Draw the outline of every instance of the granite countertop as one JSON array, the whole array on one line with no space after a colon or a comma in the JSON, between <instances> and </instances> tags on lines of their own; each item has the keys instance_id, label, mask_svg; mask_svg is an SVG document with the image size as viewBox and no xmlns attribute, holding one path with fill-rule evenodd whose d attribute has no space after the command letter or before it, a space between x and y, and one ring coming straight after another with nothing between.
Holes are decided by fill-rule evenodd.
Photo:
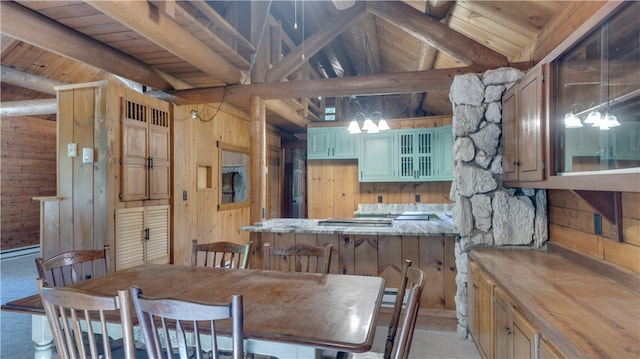
<instances>
[{"instance_id":1,"label":"granite countertop","mask_svg":"<svg viewBox=\"0 0 640 359\"><path fill-rule=\"evenodd\" d=\"M327 219L310 219L284 218L270 219L263 222L259 222L253 225L240 227L240 231L257 232L288 233L342 234L363 235L393 235L416 236L449 235L457 235L458 233L454 226L450 212L429 212L438 216L438 220L392 220L390 225L386 226L374 225L369 226L364 224L358 223L352 225L348 224L331 225L319 224Z\"/></svg>"}]
</instances>

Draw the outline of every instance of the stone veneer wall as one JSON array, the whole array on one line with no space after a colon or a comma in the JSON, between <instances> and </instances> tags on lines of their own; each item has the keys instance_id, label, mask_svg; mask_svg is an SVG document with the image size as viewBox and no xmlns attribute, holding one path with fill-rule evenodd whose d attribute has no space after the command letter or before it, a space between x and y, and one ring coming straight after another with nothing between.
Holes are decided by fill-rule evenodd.
<instances>
[{"instance_id":1,"label":"stone veneer wall","mask_svg":"<svg viewBox=\"0 0 640 359\"><path fill-rule=\"evenodd\" d=\"M468 335L467 317L468 252L471 247L514 246L524 246L540 248L548 238L547 225L547 203L546 190L503 187L502 174L502 145L501 140L502 114L501 101L503 93L524 75L520 70L511 68L501 68L480 74L469 74L459 75L454 78L449 95L453 108L453 132L454 140L453 153L455 164L450 198L455 201L453 212L453 220L460 234L455 247L457 274L456 278L457 290L455 299L458 323L457 332L459 336L464 337Z\"/></svg>"}]
</instances>

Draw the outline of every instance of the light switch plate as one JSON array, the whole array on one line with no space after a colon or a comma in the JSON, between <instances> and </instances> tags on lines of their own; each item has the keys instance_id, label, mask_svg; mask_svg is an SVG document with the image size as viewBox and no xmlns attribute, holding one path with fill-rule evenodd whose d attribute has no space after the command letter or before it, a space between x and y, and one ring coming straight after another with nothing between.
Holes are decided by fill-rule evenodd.
<instances>
[{"instance_id":1,"label":"light switch plate","mask_svg":"<svg viewBox=\"0 0 640 359\"><path fill-rule=\"evenodd\" d=\"M75 143L68 143L67 150L67 154L69 158L73 158L77 156L77 144Z\"/></svg>"},{"instance_id":2,"label":"light switch plate","mask_svg":"<svg viewBox=\"0 0 640 359\"><path fill-rule=\"evenodd\" d=\"M82 162L85 163L93 163L94 156L93 153L93 149L91 148L83 148L82 157Z\"/></svg>"}]
</instances>

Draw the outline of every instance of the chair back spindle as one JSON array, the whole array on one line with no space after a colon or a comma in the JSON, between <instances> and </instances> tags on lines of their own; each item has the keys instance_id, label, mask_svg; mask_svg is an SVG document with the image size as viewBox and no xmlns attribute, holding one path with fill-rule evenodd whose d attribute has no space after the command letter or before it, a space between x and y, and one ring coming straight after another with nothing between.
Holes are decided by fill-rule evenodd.
<instances>
[{"instance_id":1,"label":"chair back spindle","mask_svg":"<svg viewBox=\"0 0 640 359\"><path fill-rule=\"evenodd\" d=\"M220 347L218 347L216 321L231 318L233 323L232 332L232 339L233 359L244 359L244 350L243 341L244 337L243 318L243 295L233 295L230 303L213 305L170 299L149 298L144 296L140 288L133 286L130 290L136 312L144 337L149 358L173 357L173 346L163 338L169 338L169 333L175 331L178 354L180 358L203 358L203 347L200 337L200 333L210 335L211 341L211 348L210 357L218 359ZM187 333L194 333L195 346L190 348L187 343Z\"/></svg>"},{"instance_id":2,"label":"chair back spindle","mask_svg":"<svg viewBox=\"0 0 640 359\"><path fill-rule=\"evenodd\" d=\"M226 241L220 242L198 244L195 238L192 242L191 266L220 267L244 269L248 268L249 261L252 243L251 241L244 245Z\"/></svg>"},{"instance_id":3,"label":"chair back spindle","mask_svg":"<svg viewBox=\"0 0 640 359\"><path fill-rule=\"evenodd\" d=\"M269 270L299 272L308 272L329 274L331 257L333 245L328 243L322 247L299 243L290 246L276 247L272 246L268 243L264 243L263 252L264 269Z\"/></svg>"},{"instance_id":4,"label":"chair back spindle","mask_svg":"<svg viewBox=\"0 0 640 359\"><path fill-rule=\"evenodd\" d=\"M58 354L60 358L81 359L91 358L95 359L102 358L109 359L113 357L132 359L136 358L136 349L133 337L133 326L129 306L129 295L127 290L120 290L115 297L94 295L71 288L59 287L47 287L43 279L38 279L37 284L47 318L51 329ZM109 335L109 326L107 326L107 316L119 314L122 325L122 340L113 340ZM97 324L99 329L95 330Z\"/></svg>"},{"instance_id":5,"label":"chair back spindle","mask_svg":"<svg viewBox=\"0 0 640 359\"><path fill-rule=\"evenodd\" d=\"M95 250L74 250L61 253L45 260L41 258L36 258L35 262L38 272L39 278L44 279L49 286L63 287L80 281L104 275L113 271L112 265L111 254L109 245L105 245L103 249Z\"/></svg>"}]
</instances>

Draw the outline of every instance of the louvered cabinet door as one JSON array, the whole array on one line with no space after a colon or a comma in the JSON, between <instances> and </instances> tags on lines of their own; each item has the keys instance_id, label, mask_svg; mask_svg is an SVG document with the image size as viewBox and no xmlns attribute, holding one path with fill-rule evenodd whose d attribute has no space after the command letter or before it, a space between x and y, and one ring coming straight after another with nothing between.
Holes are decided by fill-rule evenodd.
<instances>
[{"instance_id":1,"label":"louvered cabinet door","mask_svg":"<svg viewBox=\"0 0 640 359\"><path fill-rule=\"evenodd\" d=\"M170 196L170 127L169 112L154 108L151 108L151 120L149 126L149 140L148 147L150 160L148 169L149 183L149 199L168 199Z\"/></svg>"},{"instance_id":2,"label":"louvered cabinet door","mask_svg":"<svg viewBox=\"0 0 640 359\"><path fill-rule=\"evenodd\" d=\"M123 99L122 112L122 169L121 173L122 187L121 197L122 201L140 200L148 198L147 177L148 154L147 149L148 125L148 117L147 106L135 102L127 99Z\"/></svg>"},{"instance_id":3,"label":"louvered cabinet door","mask_svg":"<svg viewBox=\"0 0 640 359\"><path fill-rule=\"evenodd\" d=\"M116 234L115 243L115 256L116 270L126 269L147 263L157 263L164 264L169 263L170 258L169 247L169 216L170 212L169 205L117 209L115 217Z\"/></svg>"},{"instance_id":4,"label":"louvered cabinet door","mask_svg":"<svg viewBox=\"0 0 640 359\"><path fill-rule=\"evenodd\" d=\"M148 239L145 244L145 263L155 263L164 264L169 263L170 258L169 247L169 235L170 231L169 224L169 218L170 210L169 205L157 206L145 207L146 211L145 222L146 220L146 227L148 230Z\"/></svg>"},{"instance_id":5,"label":"louvered cabinet door","mask_svg":"<svg viewBox=\"0 0 640 359\"><path fill-rule=\"evenodd\" d=\"M145 263L144 256L144 252L145 242L144 238L145 220L145 211L144 207L135 208L117 209L115 215L115 256L116 270L121 270L137 266Z\"/></svg>"}]
</instances>

